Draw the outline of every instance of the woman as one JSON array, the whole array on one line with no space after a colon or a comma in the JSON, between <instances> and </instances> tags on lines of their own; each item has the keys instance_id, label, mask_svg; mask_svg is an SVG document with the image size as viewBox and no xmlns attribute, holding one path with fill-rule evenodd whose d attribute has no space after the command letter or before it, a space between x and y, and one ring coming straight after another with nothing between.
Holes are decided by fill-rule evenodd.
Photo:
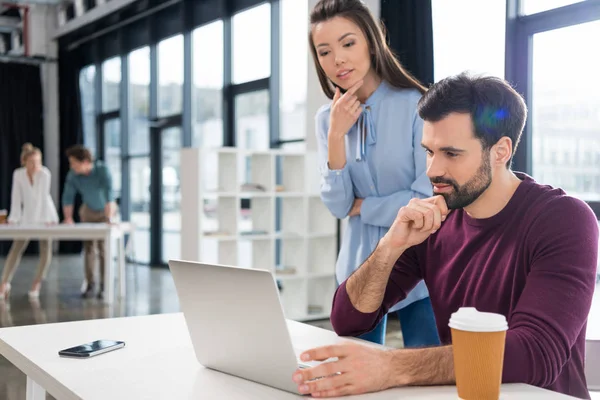
<instances>
[{"instance_id":1,"label":"woman","mask_svg":"<svg viewBox=\"0 0 600 400\"><path fill-rule=\"evenodd\" d=\"M332 102L322 107L316 114L316 133L319 150L319 162L322 175L321 198L333 215L341 219L349 217L336 266L336 279L341 283L367 259L391 225L400 209L414 197L426 198L432 195L432 186L426 174L426 154L420 145L422 134L423 122L417 115L417 102L426 89L402 67L387 45L384 34L368 8L359 0L321 0L315 5L310 17L311 28L309 36L310 46L322 90ZM439 340L427 289L421 281L405 300L393 307L390 311L398 311L405 347L413 347L439 344ZM385 340L386 316L374 330L361 337L383 345Z\"/></svg>"},{"instance_id":2,"label":"woman","mask_svg":"<svg viewBox=\"0 0 600 400\"><path fill-rule=\"evenodd\" d=\"M50 195L51 175L49 170L42 165L42 154L39 148L34 147L29 142L22 146L21 163L22 167L15 170L13 176L10 214L8 218L8 224L24 224L57 223L59 219L56 209ZM22 255L30 240L15 240L12 245L7 258L2 276L2 282L0 286L0 300L8 298L11 288L10 284ZM38 297L42 280L51 261L52 249L50 240L39 240L40 259L36 274L29 293L29 297Z\"/></svg>"}]
</instances>

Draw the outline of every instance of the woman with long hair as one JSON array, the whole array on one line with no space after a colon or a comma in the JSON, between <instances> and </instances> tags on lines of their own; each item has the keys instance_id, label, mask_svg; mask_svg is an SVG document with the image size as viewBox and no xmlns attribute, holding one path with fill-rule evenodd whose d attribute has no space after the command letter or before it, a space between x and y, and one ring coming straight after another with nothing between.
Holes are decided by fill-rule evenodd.
<instances>
[{"instance_id":1,"label":"woman with long hair","mask_svg":"<svg viewBox=\"0 0 600 400\"><path fill-rule=\"evenodd\" d=\"M58 214L50 195L51 177L50 171L42 165L42 155L41 150L29 143L22 146L21 161L22 167L15 170L13 176L10 213L8 217L8 224L49 224L58 222ZM9 297L11 287L11 281L20 262L23 253L29 244L29 240L14 240L5 263L0 286L0 302ZM38 297L42 282L52 258L52 248L50 240L39 240L39 246L40 258L36 274L29 293L29 297Z\"/></svg>"},{"instance_id":2,"label":"woman with long hair","mask_svg":"<svg viewBox=\"0 0 600 400\"><path fill-rule=\"evenodd\" d=\"M404 206L414 197L424 198L432 196L432 186L426 174L426 154L421 145L423 122L417 114L417 102L426 89L403 67L387 45L383 31L370 11L361 0L320 0L310 14L309 44L322 90L332 101L319 109L315 118L320 168L322 177L321 198L332 214L341 219L349 217L336 266L336 277L339 283L345 281L369 256L392 224L400 208ZM422 280L411 292L408 297L389 311L397 313L400 320L405 347L415 347L440 344L427 288ZM387 318L384 318L372 331L362 336L364 340L384 344Z\"/></svg>"}]
</instances>

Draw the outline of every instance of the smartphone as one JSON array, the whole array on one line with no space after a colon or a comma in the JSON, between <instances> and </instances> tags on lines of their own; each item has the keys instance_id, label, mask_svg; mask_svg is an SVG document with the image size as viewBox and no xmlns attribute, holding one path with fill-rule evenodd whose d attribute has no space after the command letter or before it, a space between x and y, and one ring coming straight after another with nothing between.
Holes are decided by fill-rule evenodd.
<instances>
[{"instance_id":1,"label":"smartphone","mask_svg":"<svg viewBox=\"0 0 600 400\"><path fill-rule=\"evenodd\" d=\"M112 351L118 349L125 347L125 342L121 341L105 340L98 340L93 342L87 343L66 349L59 351L59 355L65 357L86 358L91 357Z\"/></svg>"}]
</instances>

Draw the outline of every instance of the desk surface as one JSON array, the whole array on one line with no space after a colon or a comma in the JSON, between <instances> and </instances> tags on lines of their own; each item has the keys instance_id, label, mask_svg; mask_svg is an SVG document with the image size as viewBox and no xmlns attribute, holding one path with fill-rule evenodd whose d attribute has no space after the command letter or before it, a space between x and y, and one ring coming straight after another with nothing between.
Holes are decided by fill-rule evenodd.
<instances>
[{"instance_id":1,"label":"desk surface","mask_svg":"<svg viewBox=\"0 0 600 400\"><path fill-rule=\"evenodd\" d=\"M114 224L94 223L58 224L51 225L39 224L0 224L0 239L44 238L81 240L93 238L94 239L101 238L107 234L118 235L129 232L133 229L131 224L127 222Z\"/></svg>"},{"instance_id":2,"label":"desk surface","mask_svg":"<svg viewBox=\"0 0 600 400\"><path fill-rule=\"evenodd\" d=\"M100 231L104 231L112 229L121 229L121 224L124 227L128 226L128 223L109 224L101 223L77 223L73 224L52 224L48 225L44 224L0 224L0 231L4 231L8 232L26 230L37 230L55 232L61 232L67 230L73 230L80 231L85 230Z\"/></svg>"},{"instance_id":3,"label":"desk surface","mask_svg":"<svg viewBox=\"0 0 600 400\"><path fill-rule=\"evenodd\" d=\"M43 387L57 399L184 399L216 398L223 399L301 399L302 397L204 368L196 360L183 315L179 313L147 316L71 322L0 329L0 353ZM418 398L432 400L457 399L455 387L436 387L432 388L400 388L374 394L352 397L359 399L377 400L406 399ZM126 348L88 359L77 359L59 358L58 350L98 339L125 340ZM291 321L289 327L295 347L301 349L344 341L330 331ZM523 399L538 400L568 399L569 397L525 385L504 385L501 399Z\"/></svg>"}]
</instances>

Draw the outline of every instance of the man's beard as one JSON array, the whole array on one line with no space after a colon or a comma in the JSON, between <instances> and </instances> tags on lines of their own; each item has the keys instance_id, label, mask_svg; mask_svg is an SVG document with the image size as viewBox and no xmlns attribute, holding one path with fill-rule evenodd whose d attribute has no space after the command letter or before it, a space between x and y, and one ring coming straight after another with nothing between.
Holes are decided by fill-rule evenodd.
<instances>
[{"instance_id":1,"label":"man's beard","mask_svg":"<svg viewBox=\"0 0 600 400\"><path fill-rule=\"evenodd\" d=\"M431 184L447 184L452 186L454 190L448 193L440 193L444 198L449 209L459 209L464 208L475 202L490 185L492 181L492 172L489 157L489 153L483 152L482 162L476 174L467 182L462 186L453 180L441 177L431 178Z\"/></svg>"}]
</instances>

